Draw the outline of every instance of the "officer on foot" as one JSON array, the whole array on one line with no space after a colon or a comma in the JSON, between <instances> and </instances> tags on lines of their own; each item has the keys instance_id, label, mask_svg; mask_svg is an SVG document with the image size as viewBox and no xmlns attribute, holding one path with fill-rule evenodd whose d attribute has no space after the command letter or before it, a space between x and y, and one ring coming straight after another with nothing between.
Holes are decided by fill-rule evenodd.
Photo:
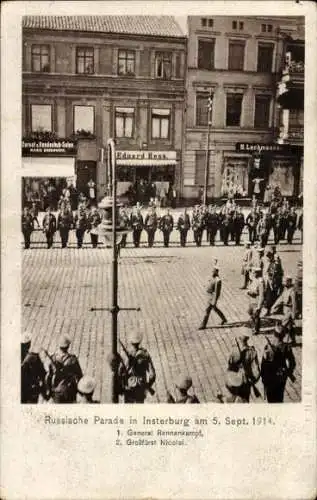
<instances>
[{"instance_id":1,"label":"officer on foot","mask_svg":"<svg viewBox=\"0 0 317 500\"><path fill-rule=\"evenodd\" d=\"M282 403L284 399L284 393L286 384L288 377L293 383L295 380L293 373L296 366L296 361L292 349L289 344L285 343L283 340L285 333L282 327L277 325L274 331L274 336L272 341L267 337L267 344L264 349L263 357L261 363L261 376L264 387L266 398L268 403Z\"/></svg>"},{"instance_id":2,"label":"officer on foot","mask_svg":"<svg viewBox=\"0 0 317 500\"><path fill-rule=\"evenodd\" d=\"M131 216L130 220L133 232L132 231L133 241L135 248L138 248L140 244L141 234L143 229L144 223L140 208L137 208L136 211L131 214Z\"/></svg>"},{"instance_id":3,"label":"officer on foot","mask_svg":"<svg viewBox=\"0 0 317 500\"><path fill-rule=\"evenodd\" d=\"M45 377L46 373L42 362L38 353L30 352L31 342L31 338L27 333L22 337L21 344L21 403L26 404L34 404L38 403L40 393L45 398Z\"/></svg>"},{"instance_id":4,"label":"officer on foot","mask_svg":"<svg viewBox=\"0 0 317 500\"><path fill-rule=\"evenodd\" d=\"M153 247L155 237L155 233L157 229L158 222L157 215L155 211L155 208L151 208L149 213L146 215L144 223L144 228L148 234L148 246L149 248Z\"/></svg>"},{"instance_id":5,"label":"officer on foot","mask_svg":"<svg viewBox=\"0 0 317 500\"><path fill-rule=\"evenodd\" d=\"M221 294L222 282L219 276L219 266L215 265L212 272L212 277L207 287L208 301L204 317L201 324L198 329L203 330L206 328L211 310L215 311L221 319L221 326L228 322L223 312L217 307L218 300Z\"/></svg>"},{"instance_id":6,"label":"officer on foot","mask_svg":"<svg viewBox=\"0 0 317 500\"><path fill-rule=\"evenodd\" d=\"M22 218L22 231L24 239L24 246L25 250L30 248L30 244L31 234L33 232L34 228L34 224L33 217L30 213L28 207L25 207L23 211Z\"/></svg>"},{"instance_id":7,"label":"officer on foot","mask_svg":"<svg viewBox=\"0 0 317 500\"><path fill-rule=\"evenodd\" d=\"M177 229L180 233L180 243L182 247L186 246L187 235L188 231L190 228L190 219L186 208L185 208L183 213L179 216L177 223Z\"/></svg>"},{"instance_id":8,"label":"officer on foot","mask_svg":"<svg viewBox=\"0 0 317 500\"><path fill-rule=\"evenodd\" d=\"M127 349L128 361L126 366L127 378L124 390L124 403L144 403L146 398L147 392L154 393L152 387L156 379L156 374L152 359L148 351L144 348L140 346L142 339L141 333L131 333L129 340L129 344Z\"/></svg>"},{"instance_id":9,"label":"officer on foot","mask_svg":"<svg viewBox=\"0 0 317 500\"><path fill-rule=\"evenodd\" d=\"M159 229L162 231L163 235L164 242L164 246L167 247L169 246L170 235L173 230L174 222L174 221L169 209L168 208L165 215L161 217L159 224Z\"/></svg>"},{"instance_id":10,"label":"officer on foot","mask_svg":"<svg viewBox=\"0 0 317 500\"><path fill-rule=\"evenodd\" d=\"M178 404L178 403L193 404L200 403L196 395L194 394L192 395L188 394L188 390L192 387L192 378L186 374L187 375L180 375L177 379L175 385L175 393L173 396L169 391L167 394L167 403Z\"/></svg>"},{"instance_id":11,"label":"officer on foot","mask_svg":"<svg viewBox=\"0 0 317 500\"><path fill-rule=\"evenodd\" d=\"M99 403L99 401L93 400L93 394L96 386L96 382L94 378L86 375L84 375L79 381L77 387L77 404L94 404Z\"/></svg>"}]
</instances>

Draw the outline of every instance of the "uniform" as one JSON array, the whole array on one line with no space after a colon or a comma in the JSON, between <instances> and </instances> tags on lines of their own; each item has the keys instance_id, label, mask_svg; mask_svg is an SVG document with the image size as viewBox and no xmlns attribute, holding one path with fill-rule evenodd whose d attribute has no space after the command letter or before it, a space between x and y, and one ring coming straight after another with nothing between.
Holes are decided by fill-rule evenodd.
<instances>
[{"instance_id":1,"label":"uniform","mask_svg":"<svg viewBox=\"0 0 317 500\"><path fill-rule=\"evenodd\" d=\"M101 217L99 213L96 209L92 209L94 210L91 210L88 216L88 227L89 229L92 246L93 248L97 248L98 244L98 226L100 225L101 221Z\"/></svg>"},{"instance_id":2,"label":"uniform","mask_svg":"<svg viewBox=\"0 0 317 500\"><path fill-rule=\"evenodd\" d=\"M144 228L146 231L148 235L148 247L153 247L155 235L157 228L158 223L157 216L154 210L146 215L144 223Z\"/></svg>"},{"instance_id":3,"label":"uniform","mask_svg":"<svg viewBox=\"0 0 317 500\"><path fill-rule=\"evenodd\" d=\"M207 237L209 244L213 246L215 243L216 236L219 226L219 217L215 210L213 210L207 214Z\"/></svg>"},{"instance_id":4,"label":"uniform","mask_svg":"<svg viewBox=\"0 0 317 500\"><path fill-rule=\"evenodd\" d=\"M206 291L208 295L208 300L206 309L204 317L200 326L198 330L202 330L206 328L211 310L214 310L221 319L223 324L227 323L227 319L220 309L216 306L221 293L222 282L218 275L218 270L219 269L215 268L211 279L209 283Z\"/></svg>"},{"instance_id":5,"label":"uniform","mask_svg":"<svg viewBox=\"0 0 317 500\"><path fill-rule=\"evenodd\" d=\"M253 334L258 334L260 327L260 316L261 310L263 306L264 300L264 284L263 280L260 276L261 270L260 268L256 268L255 272L257 273L257 276L253 278L251 282L249 283L248 292L247 292L250 299L248 311L251 321Z\"/></svg>"},{"instance_id":6,"label":"uniform","mask_svg":"<svg viewBox=\"0 0 317 500\"><path fill-rule=\"evenodd\" d=\"M57 225L56 221L56 217L51 213L49 212L44 216L43 221L43 231L45 234L47 242L47 248L51 248L53 244L53 240Z\"/></svg>"},{"instance_id":7,"label":"uniform","mask_svg":"<svg viewBox=\"0 0 317 500\"><path fill-rule=\"evenodd\" d=\"M295 318L296 314L296 300L295 293L294 289L292 285L292 279L288 277L286 279L286 285L281 294L275 302L271 309L272 315L278 310L280 306L282 306L283 312L283 316L282 325L284 332L288 333L292 341L295 342L294 323Z\"/></svg>"},{"instance_id":8,"label":"uniform","mask_svg":"<svg viewBox=\"0 0 317 500\"><path fill-rule=\"evenodd\" d=\"M93 400L93 394L96 386L96 382L94 378L86 375L84 375L79 381L77 387L77 404L94 404L99 403L99 401Z\"/></svg>"},{"instance_id":9,"label":"uniform","mask_svg":"<svg viewBox=\"0 0 317 500\"><path fill-rule=\"evenodd\" d=\"M179 216L177 223L177 229L180 233L180 243L182 247L186 246L187 235L188 231L190 228L190 220L189 216L186 211L184 213Z\"/></svg>"},{"instance_id":10,"label":"uniform","mask_svg":"<svg viewBox=\"0 0 317 500\"><path fill-rule=\"evenodd\" d=\"M236 245L240 245L240 241L243 230L245 223L243 212L239 211L235 214L233 221L234 233L235 239L235 243Z\"/></svg>"},{"instance_id":11,"label":"uniform","mask_svg":"<svg viewBox=\"0 0 317 500\"><path fill-rule=\"evenodd\" d=\"M28 338L23 338L21 345L21 404L37 404L40 393L44 394L45 382L45 377L46 373L42 362L38 353L30 352L29 349L32 341Z\"/></svg>"},{"instance_id":12,"label":"uniform","mask_svg":"<svg viewBox=\"0 0 317 500\"><path fill-rule=\"evenodd\" d=\"M288 244L292 244L294 235L296 228L297 219L297 215L295 211L291 211L288 215L286 220L287 232L287 240Z\"/></svg>"},{"instance_id":13,"label":"uniform","mask_svg":"<svg viewBox=\"0 0 317 500\"><path fill-rule=\"evenodd\" d=\"M192 228L195 242L197 247L201 246L202 241L203 225L203 220L201 212L199 210L195 210L194 212L193 210L192 221Z\"/></svg>"},{"instance_id":14,"label":"uniform","mask_svg":"<svg viewBox=\"0 0 317 500\"><path fill-rule=\"evenodd\" d=\"M248 228L249 234L249 239L252 245L254 243L257 237L257 233L256 231L259 218L258 214L254 211L253 211L248 214L248 215L246 219L246 224Z\"/></svg>"},{"instance_id":15,"label":"uniform","mask_svg":"<svg viewBox=\"0 0 317 500\"><path fill-rule=\"evenodd\" d=\"M229 245L228 244L229 235L232 227L232 217L229 213L225 213L223 216L221 225L222 227L222 240L225 246Z\"/></svg>"},{"instance_id":16,"label":"uniform","mask_svg":"<svg viewBox=\"0 0 317 500\"><path fill-rule=\"evenodd\" d=\"M131 214L131 219L133 242L135 247L138 248L140 244L141 235L143 228L144 222L140 210L137 209L137 212Z\"/></svg>"},{"instance_id":17,"label":"uniform","mask_svg":"<svg viewBox=\"0 0 317 500\"><path fill-rule=\"evenodd\" d=\"M125 210L122 210L119 216L119 221L120 227L125 228L129 228L130 224L130 220L129 216ZM128 233L124 234L123 233L120 244L120 248L126 248L127 234Z\"/></svg>"},{"instance_id":18,"label":"uniform","mask_svg":"<svg viewBox=\"0 0 317 500\"><path fill-rule=\"evenodd\" d=\"M246 289L250 281L250 274L252 267L252 257L253 251L251 247L250 249L250 243L246 243L246 249L244 253L242 264L241 274L244 276L244 282L242 288L241 286L242 289Z\"/></svg>"},{"instance_id":19,"label":"uniform","mask_svg":"<svg viewBox=\"0 0 317 500\"><path fill-rule=\"evenodd\" d=\"M86 214L83 208L82 208L78 210L77 211L75 215L74 222L76 232L77 244L77 248L82 248L83 243L84 235L85 232L88 227L88 223Z\"/></svg>"},{"instance_id":20,"label":"uniform","mask_svg":"<svg viewBox=\"0 0 317 500\"><path fill-rule=\"evenodd\" d=\"M188 390L192 387L192 378L187 375L182 375L178 377L178 378L175 384L176 391L176 395L172 395L169 391L167 394L167 403L172 404L196 404L200 403L196 395L192 393L192 395L188 394Z\"/></svg>"},{"instance_id":21,"label":"uniform","mask_svg":"<svg viewBox=\"0 0 317 500\"><path fill-rule=\"evenodd\" d=\"M260 242L261 247L264 248L267 244L269 236L270 228L270 224L268 219L265 215L259 221L257 227L257 232L258 238Z\"/></svg>"},{"instance_id":22,"label":"uniform","mask_svg":"<svg viewBox=\"0 0 317 500\"><path fill-rule=\"evenodd\" d=\"M24 212L21 219L22 231L24 239L24 245L25 249L30 249L31 235L34 229L34 223L32 215L30 214L28 210L24 210Z\"/></svg>"},{"instance_id":23,"label":"uniform","mask_svg":"<svg viewBox=\"0 0 317 500\"><path fill-rule=\"evenodd\" d=\"M62 247L63 248L67 247L68 240L69 236L69 232L72 227L73 221L73 217L71 212L64 210L62 210L59 214L57 220L57 230L59 230L61 239Z\"/></svg>"},{"instance_id":24,"label":"uniform","mask_svg":"<svg viewBox=\"0 0 317 500\"><path fill-rule=\"evenodd\" d=\"M283 332L278 330L271 342L267 337L268 342L264 349L261 365L261 376L264 387L266 398L268 403L282 403L284 399L284 392L288 376L294 381L293 371L294 372L296 366L296 362L291 347L283 341Z\"/></svg>"},{"instance_id":25,"label":"uniform","mask_svg":"<svg viewBox=\"0 0 317 500\"><path fill-rule=\"evenodd\" d=\"M173 230L174 222L173 218L171 214L168 213L161 217L159 224L159 229L163 232L164 246L168 248L169 244L170 235Z\"/></svg>"}]
</instances>

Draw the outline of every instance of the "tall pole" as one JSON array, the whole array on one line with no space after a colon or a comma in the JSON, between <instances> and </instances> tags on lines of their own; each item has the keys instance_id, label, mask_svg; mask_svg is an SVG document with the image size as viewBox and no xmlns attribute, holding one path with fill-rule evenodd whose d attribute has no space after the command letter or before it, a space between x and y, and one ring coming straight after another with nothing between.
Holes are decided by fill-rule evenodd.
<instances>
[{"instance_id":1,"label":"tall pole","mask_svg":"<svg viewBox=\"0 0 317 500\"><path fill-rule=\"evenodd\" d=\"M204 205L207 205L207 198L208 184L209 162L209 156L210 134L211 117L212 103L212 95L211 90L208 99L208 103L207 108L208 106L207 121L207 141L206 152L205 167L204 186L204 190L203 201Z\"/></svg>"},{"instance_id":2,"label":"tall pole","mask_svg":"<svg viewBox=\"0 0 317 500\"><path fill-rule=\"evenodd\" d=\"M108 139L108 145L109 157L111 164L112 196L112 304L111 308L112 320L112 353L115 360L115 368L112 372L112 403L118 403L117 380L117 361L118 325L118 314L119 310L118 303L118 259L116 239L117 233L117 194L116 171L115 144L113 139Z\"/></svg>"}]
</instances>

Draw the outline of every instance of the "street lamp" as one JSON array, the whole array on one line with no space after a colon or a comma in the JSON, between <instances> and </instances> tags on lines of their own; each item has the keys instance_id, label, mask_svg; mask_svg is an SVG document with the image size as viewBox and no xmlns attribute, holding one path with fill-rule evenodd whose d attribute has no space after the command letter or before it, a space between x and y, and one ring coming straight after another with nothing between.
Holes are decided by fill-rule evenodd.
<instances>
[{"instance_id":1,"label":"street lamp","mask_svg":"<svg viewBox=\"0 0 317 500\"><path fill-rule=\"evenodd\" d=\"M211 90L208 99L207 110L208 108L207 119L207 141L206 152L205 169L204 184L204 188L203 201L204 205L207 205L207 196L208 184L209 162L209 152L210 136L211 114L213 102L213 96L211 92Z\"/></svg>"}]
</instances>

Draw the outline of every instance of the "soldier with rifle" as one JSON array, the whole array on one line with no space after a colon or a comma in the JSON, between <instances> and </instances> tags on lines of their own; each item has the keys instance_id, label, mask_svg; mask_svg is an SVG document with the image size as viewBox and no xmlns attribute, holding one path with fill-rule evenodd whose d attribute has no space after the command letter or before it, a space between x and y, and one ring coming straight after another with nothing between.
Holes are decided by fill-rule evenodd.
<instances>
[{"instance_id":1,"label":"soldier with rifle","mask_svg":"<svg viewBox=\"0 0 317 500\"><path fill-rule=\"evenodd\" d=\"M31 337L25 334L21 341L21 404L34 404L38 403L39 397L41 394L45 398L45 369L38 353L32 352L30 351L31 343Z\"/></svg>"},{"instance_id":2,"label":"soldier with rifle","mask_svg":"<svg viewBox=\"0 0 317 500\"><path fill-rule=\"evenodd\" d=\"M77 356L68 352L69 347L71 343L70 339L66 336L62 336L59 341L59 348L51 357L45 349L44 352L48 360L48 368L46 378L47 394L48 398L52 398L52 402L57 403L76 403L77 385L79 381L83 376L82 370L79 363Z\"/></svg>"},{"instance_id":3,"label":"soldier with rifle","mask_svg":"<svg viewBox=\"0 0 317 500\"><path fill-rule=\"evenodd\" d=\"M180 233L180 243L182 247L186 246L187 235L188 231L190 228L190 219L186 208L185 208L183 213L181 213L178 219L177 224L177 229Z\"/></svg>"},{"instance_id":4,"label":"soldier with rifle","mask_svg":"<svg viewBox=\"0 0 317 500\"><path fill-rule=\"evenodd\" d=\"M289 344L285 343L283 340L285 333L284 329L277 324L274 331L274 337L271 342L266 336L267 344L265 347L261 363L261 376L264 387L266 399L268 403L279 403L283 402L286 383L288 378L293 382L296 380L293 374L296 366L295 358L292 349Z\"/></svg>"},{"instance_id":5,"label":"soldier with rifle","mask_svg":"<svg viewBox=\"0 0 317 500\"><path fill-rule=\"evenodd\" d=\"M137 333L130 334L130 336L128 349L120 342L127 359L127 363L125 364L126 372L126 380L123 388L124 400L125 403L144 403L148 391L153 395L154 391L152 387L156 379L156 372L150 355L146 349L140 346L143 337Z\"/></svg>"},{"instance_id":6,"label":"soldier with rifle","mask_svg":"<svg viewBox=\"0 0 317 500\"><path fill-rule=\"evenodd\" d=\"M171 394L171 392L167 391L167 403L174 404L196 404L200 402L195 394L192 395L188 394L188 390L192 387L192 378L187 375L180 375L177 379L175 385L175 395Z\"/></svg>"},{"instance_id":7,"label":"soldier with rifle","mask_svg":"<svg viewBox=\"0 0 317 500\"><path fill-rule=\"evenodd\" d=\"M167 209L166 214L161 217L159 223L159 229L162 231L163 235L164 242L164 246L167 247L169 246L170 235L173 230L174 222L174 221L169 209Z\"/></svg>"}]
</instances>

